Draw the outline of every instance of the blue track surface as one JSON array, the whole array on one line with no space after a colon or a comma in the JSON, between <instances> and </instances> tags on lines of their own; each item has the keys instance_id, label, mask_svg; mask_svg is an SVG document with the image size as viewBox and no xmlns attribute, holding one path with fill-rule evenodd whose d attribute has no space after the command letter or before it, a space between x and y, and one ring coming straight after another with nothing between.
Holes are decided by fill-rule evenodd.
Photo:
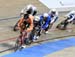
<instances>
[{"instance_id":1,"label":"blue track surface","mask_svg":"<svg viewBox=\"0 0 75 57\"><path fill-rule=\"evenodd\" d=\"M54 52L59 51L63 49L68 47L75 46L75 38L74 37L70 37L70 38L63 40L61 40L53 42L48 42L41 44L31 47L25 49L21 51L18 51L14 53L9 54L5 56L2 57L44 57L46 55L50 54Z\"/></svg>"}]
</instances>

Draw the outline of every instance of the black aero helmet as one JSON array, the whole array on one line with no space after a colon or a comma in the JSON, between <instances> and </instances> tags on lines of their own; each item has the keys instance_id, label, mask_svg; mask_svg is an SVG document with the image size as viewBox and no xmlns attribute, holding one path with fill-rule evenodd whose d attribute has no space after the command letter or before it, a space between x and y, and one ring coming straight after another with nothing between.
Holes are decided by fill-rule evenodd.
<instances>
[{"instance_id":1,"label":"black aero helmet","mask_svg":"<svg viewBox=\"0 0 75 57\"><path fill-rule=\"evenodd\" d=\"M27 14L31 14L33 10L32 7L34 6L30 4L31 5L27 5L26 10Z\"/></svg>"},{"instance_id":2,"label":"black aero helmet","mask_svg":"<svg viewBox=\"0 0 75 57\"><path fill-rule=\"evenodd\" d=\"M31 14L32 12L32 8L31 8L27 10L27 14Z\"/></svg>"}]
</instances>

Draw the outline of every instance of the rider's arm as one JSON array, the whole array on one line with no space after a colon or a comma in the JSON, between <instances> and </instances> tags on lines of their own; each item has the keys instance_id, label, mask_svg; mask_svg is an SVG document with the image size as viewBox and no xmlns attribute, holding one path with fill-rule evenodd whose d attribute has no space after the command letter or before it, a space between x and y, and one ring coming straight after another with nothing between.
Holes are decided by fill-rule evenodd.
<instances>
[{"instance_id":1,"label":"rider's arm","mask_svg":"<svg viewBox=\"0 0 75 57\"><path fill-rule=\"evenodd\" d=\"M46 22L45 23L42 27L44 29L46 29L49 25L50 21L51 21L49 17L48 17Z\"/></svg>"},{"instance_id":2,"label":"rider's arm","mask_svg":"<svg viewBox=\"0 0 75 57\"><path fill-rule=\"evenodd\" d=\"M24 20L23 17L19 20L18 25L18 27L21 32L21 26Z\"/></svg>"},{"instance_id":3,"label":"rider's arm","mask_svg":"<svg viewBox=\"0 0 75 57\"><path fill-rule=\"evenodd\" d=\"M58 19L58 12L56 12L56 13L52 19L50 23L52 24L53 23Z\"/></svg>"},{"instance_id":4,"label":"rider's arm","mask_svg":"<svg viewBox=\"0 0 75 57\"><path fill-rule=\"evenodd\" d=\"M29 29L28 27L26 31L29 32L33 30L33 20L34 18L31 14L29 17L30 20L30 24Z\"/></svg>"},{"instance_id":5,"label":"rider's arm","mask_svg":"<svg viewBox=\"0 0 75 57\"><path fill-rule=\"evenodd\" d=\"M37 11L36 10L33 12L33 16L36 15Z\"/></svg>"},{"instance_id":6,"label":"rider's arm","mask_svg":"<svg viewBox=\"0 0 75 57\"><path fill-rule=\"evenodd\" d=\"M51 24L55 22L55 20L59 17L55 16L54 16L51 21L50 24L51 22Z\"/></svg>"}]
</instances>

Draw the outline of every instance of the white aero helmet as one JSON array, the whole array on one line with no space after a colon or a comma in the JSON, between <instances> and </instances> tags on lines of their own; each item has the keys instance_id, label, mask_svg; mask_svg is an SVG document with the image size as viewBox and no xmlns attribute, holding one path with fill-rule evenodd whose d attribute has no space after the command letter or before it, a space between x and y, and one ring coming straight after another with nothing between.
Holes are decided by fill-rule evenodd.
<instances>
[{"instance_id":1,"label":"white aero helmet","mask_svg":"<svg viewBox=\"0 0 75 57\"><path fill-rule=\"evenodd\" d=\"M44 17L48 17L48 13L44 13L43 16Z\"/></svg>"},{"instance_id":2,"label":"white aero helmet","mask_svg":"<svg viewBox=\"0 0 75 57\"><path fill-rule=\"evenodd\" d=\"M51 9L51 11L56 12L56 9Z\"/></svg>"},{"instance_id":3,"label":"white aero helmet","mask_svg":"<svg viewBox=\"0 0 75 57\"><path fill-rule=\"evenodd\" d=\"M49 13L54 12L56 13L56 9L51 9L49 12Z\"/></svg>"},{"instance_id":4,"label":"white aero helmet","mask_svg":"<svg viewBox=\"0 0 75 57\"><path fill-rule=\"evenodd\" d=\"M27 4L26 10L28 10L34 6L30 4L28 6Z\"/></svg>"},{"instance_id":5,"label":"white aero helmet","mask_svg":"<svg viewBox=\"0 0 75 57\"><path fill-rule=\"evenodd\" d=\"M73 10L69 13L74 14L75 14L75 11Z\"/></svg>"},{"instance_id":6,"label":"white aero helmet","mask_svg":"<svg viewBox=\"0 0 75 57\"><path fill-rule=\"evenodd\" d=\"M34 19L35 21L39 21L40 19L40 17L39 16L35 16Z\"/></svg>"}]
</instances>

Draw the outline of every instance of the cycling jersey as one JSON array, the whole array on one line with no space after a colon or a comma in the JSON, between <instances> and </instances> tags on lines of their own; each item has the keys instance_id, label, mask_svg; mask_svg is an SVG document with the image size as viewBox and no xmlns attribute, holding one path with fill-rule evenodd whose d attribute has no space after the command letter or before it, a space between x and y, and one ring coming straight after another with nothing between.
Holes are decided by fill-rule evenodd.
<instances>
[{"instance_id":1,"label":"cycling jersey","mask_svg":"<svg viewBox=\"0 0 75 57\"><path fill-rule=\"evenodd\" d=\"M57 11L54 15L51 11L49 14L51 18L51 23L53 23L57 21L58 17L58 13Z\"/></svg>"},{"instance_id":2,"label":"cycling jersey","mask_svg":"<svg viewBox=\"0 0 75 57\"><path fill-rule=\"evenodd\" d=\"M21 27L24 23L25 27L25 28L27 32L28 32L32 31L33 27L33 21L34 17L31 15L29 15L28 19L24 19L23 16L18 23L18 27L22 30Z\"/></svg>"},{"instance_id":3,"label":"cycling jersey","mask_svg":"<svg viewBox=\"0 0 75 57\"><path fill-rule=\"evenodd\" d=\"M43 16L40 16L40 24L44 30L45 29L49 26L49 23L51 22L51 18L52 17L48 16L45 21Z\"/></svg>"}]
</instances>

